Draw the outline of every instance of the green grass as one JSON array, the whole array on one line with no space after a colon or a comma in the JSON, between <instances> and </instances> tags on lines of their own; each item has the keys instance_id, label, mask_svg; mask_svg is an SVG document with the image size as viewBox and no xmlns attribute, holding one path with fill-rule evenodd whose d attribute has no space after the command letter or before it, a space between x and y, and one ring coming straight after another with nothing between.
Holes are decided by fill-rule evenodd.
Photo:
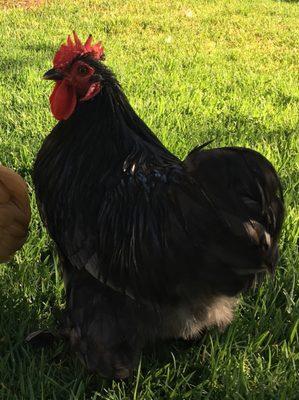
<instances>
[{"instance_id":1,"label":"green grass","mask_svg":"<svg viewBox=\"0 0 299 400\"><path fill-rule=\"evenodd\" d=\"M299 399L299 267L296 246L299 229L297 203L299 186L298 165L299 97L299 3L270 0L214 1L190 0L68 1L55 1L33 9L0 9L0 162L15 169L28 180L31 189L33 213L29 240L11 263L0 267L0 399L109 399L152 400L165 399L239 399ZM253 291L242 300L234 322L223 334L213 330L203 338L202 342L189 347L178 342L160 344L144 353L134 377L127 383L108 382L96 376L89 376L75 358L64 352L62 345L41 351L30 348L23 341L27 333L40 327L56 326L51 309L63 306L64 296L54 248L39 220L35 204L30 175L35 154L55 122L49 112L48 97L52 86L39 78L51 65L53 55L58 46L74 28L84 37L90 32L103 41L106 49L107 63L115 71L134 107L171 150L182 158L196 144L215 138L215 145L245 145L260 151L272 161L282 178L287 208L287 215L281 239L281 256L278 270L274 279L268 279L259 290Z\"/></svg>"}]
</instances>

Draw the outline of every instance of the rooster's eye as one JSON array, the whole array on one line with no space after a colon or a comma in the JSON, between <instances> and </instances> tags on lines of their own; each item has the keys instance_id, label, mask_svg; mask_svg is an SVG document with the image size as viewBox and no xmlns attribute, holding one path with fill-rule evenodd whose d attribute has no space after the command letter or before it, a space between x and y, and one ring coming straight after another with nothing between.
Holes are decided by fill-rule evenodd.
<instances>
[{"instance_id":1,"label":"rooster's eye","mask_svg":"<svg viewBox=\"0 0 299 400\"><path fill-rule=\"evenodd\" d=\"M88 72L88 68L86 66L82 66L82 65L78 67L78 70L77 70L80 75L86 75Z\"/></svg>"}]
</instances>

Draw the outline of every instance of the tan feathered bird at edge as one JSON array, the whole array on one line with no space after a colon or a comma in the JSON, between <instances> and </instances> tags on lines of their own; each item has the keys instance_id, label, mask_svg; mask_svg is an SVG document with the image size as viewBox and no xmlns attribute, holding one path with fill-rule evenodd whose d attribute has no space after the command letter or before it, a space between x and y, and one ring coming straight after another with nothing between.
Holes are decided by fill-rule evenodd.
<instances>
[{"instance_id":1,"label":"tan feathered bird at edge","mask_svg":"<svg viewBox=\"0 0 299 400\"><path fill-rule=\"evenodd\" d=\"M0 263L8 262L17 250L19 250L26 241L28 233L28 228L31 216L29 199L27 185L23 179L15 172L8 168L0 165Z\"/></svg>"}]
</instances>

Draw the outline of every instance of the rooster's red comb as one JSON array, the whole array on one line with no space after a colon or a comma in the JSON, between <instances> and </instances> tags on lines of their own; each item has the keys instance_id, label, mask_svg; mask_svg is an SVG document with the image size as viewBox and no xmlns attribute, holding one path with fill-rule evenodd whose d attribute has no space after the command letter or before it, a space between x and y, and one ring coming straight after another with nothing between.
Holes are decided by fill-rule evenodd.
<instances>
[{"instance_id":1,"label":"rooster's red comb","mask_svg":"<svg viewBox=\"0 0 299 400\"><path fill-rule=\"evenodd\" d=\"M90 54L94 59L99 60L104 59L104 50L100 42L96 44L92 45L92 35L89 35L84 45L82 43L74 30L73 34L74 38L74 43L69 34L67 38L67 43L62 45L56 53L54 57L53 62L54 68L61 69L65 67L77 57L86 54Z\"/></svg>"}]
</instances>

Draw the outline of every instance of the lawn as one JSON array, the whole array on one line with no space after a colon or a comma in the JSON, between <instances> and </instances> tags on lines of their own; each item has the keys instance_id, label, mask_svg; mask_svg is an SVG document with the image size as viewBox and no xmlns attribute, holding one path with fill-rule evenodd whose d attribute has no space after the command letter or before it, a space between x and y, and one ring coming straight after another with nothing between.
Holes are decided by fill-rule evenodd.
<instances>
[{"instance_id":1,"label":"lawn","mask_svg":"<svg viewBox=\"0 0 299 400\"><path fill-rule=\"evenodd\" d=\"M32 201L33 215L28 242L11 263L0 267L0 399L98 399L118 400L201 399L278 399L299 399L299 266L296 243L299 231L298 193L299 189L298 158L299 107L299 3L270 0L190 0L68 1L23 1L16 8L13 1L0 1L0 162L17 170L29 183ZM134 377L126 383L111 382L87 374L77 359L69 354L62 344L43 350L29 348L24 342L25 335L40 327L56 326L51 310L64 306L64 294L54 247L41 224L36 208L31 178L33 160L43 140L55 123L49 111L48 98L52 85L41 80L42 73L50 68L54 52L74 28L84 37L91 32L105 44L107 63L116 73L135 109L170 149L182 158L193 146L214 138L213 146L244 145L254 148L269 158L279 172L283 185L287 209L287 215L281 239L281 257L276 275L243 298L232 325L222 334L213 329L198 343L189 345L179 342L161 344L144 352Z\"/></svg>"}]
</instances>

